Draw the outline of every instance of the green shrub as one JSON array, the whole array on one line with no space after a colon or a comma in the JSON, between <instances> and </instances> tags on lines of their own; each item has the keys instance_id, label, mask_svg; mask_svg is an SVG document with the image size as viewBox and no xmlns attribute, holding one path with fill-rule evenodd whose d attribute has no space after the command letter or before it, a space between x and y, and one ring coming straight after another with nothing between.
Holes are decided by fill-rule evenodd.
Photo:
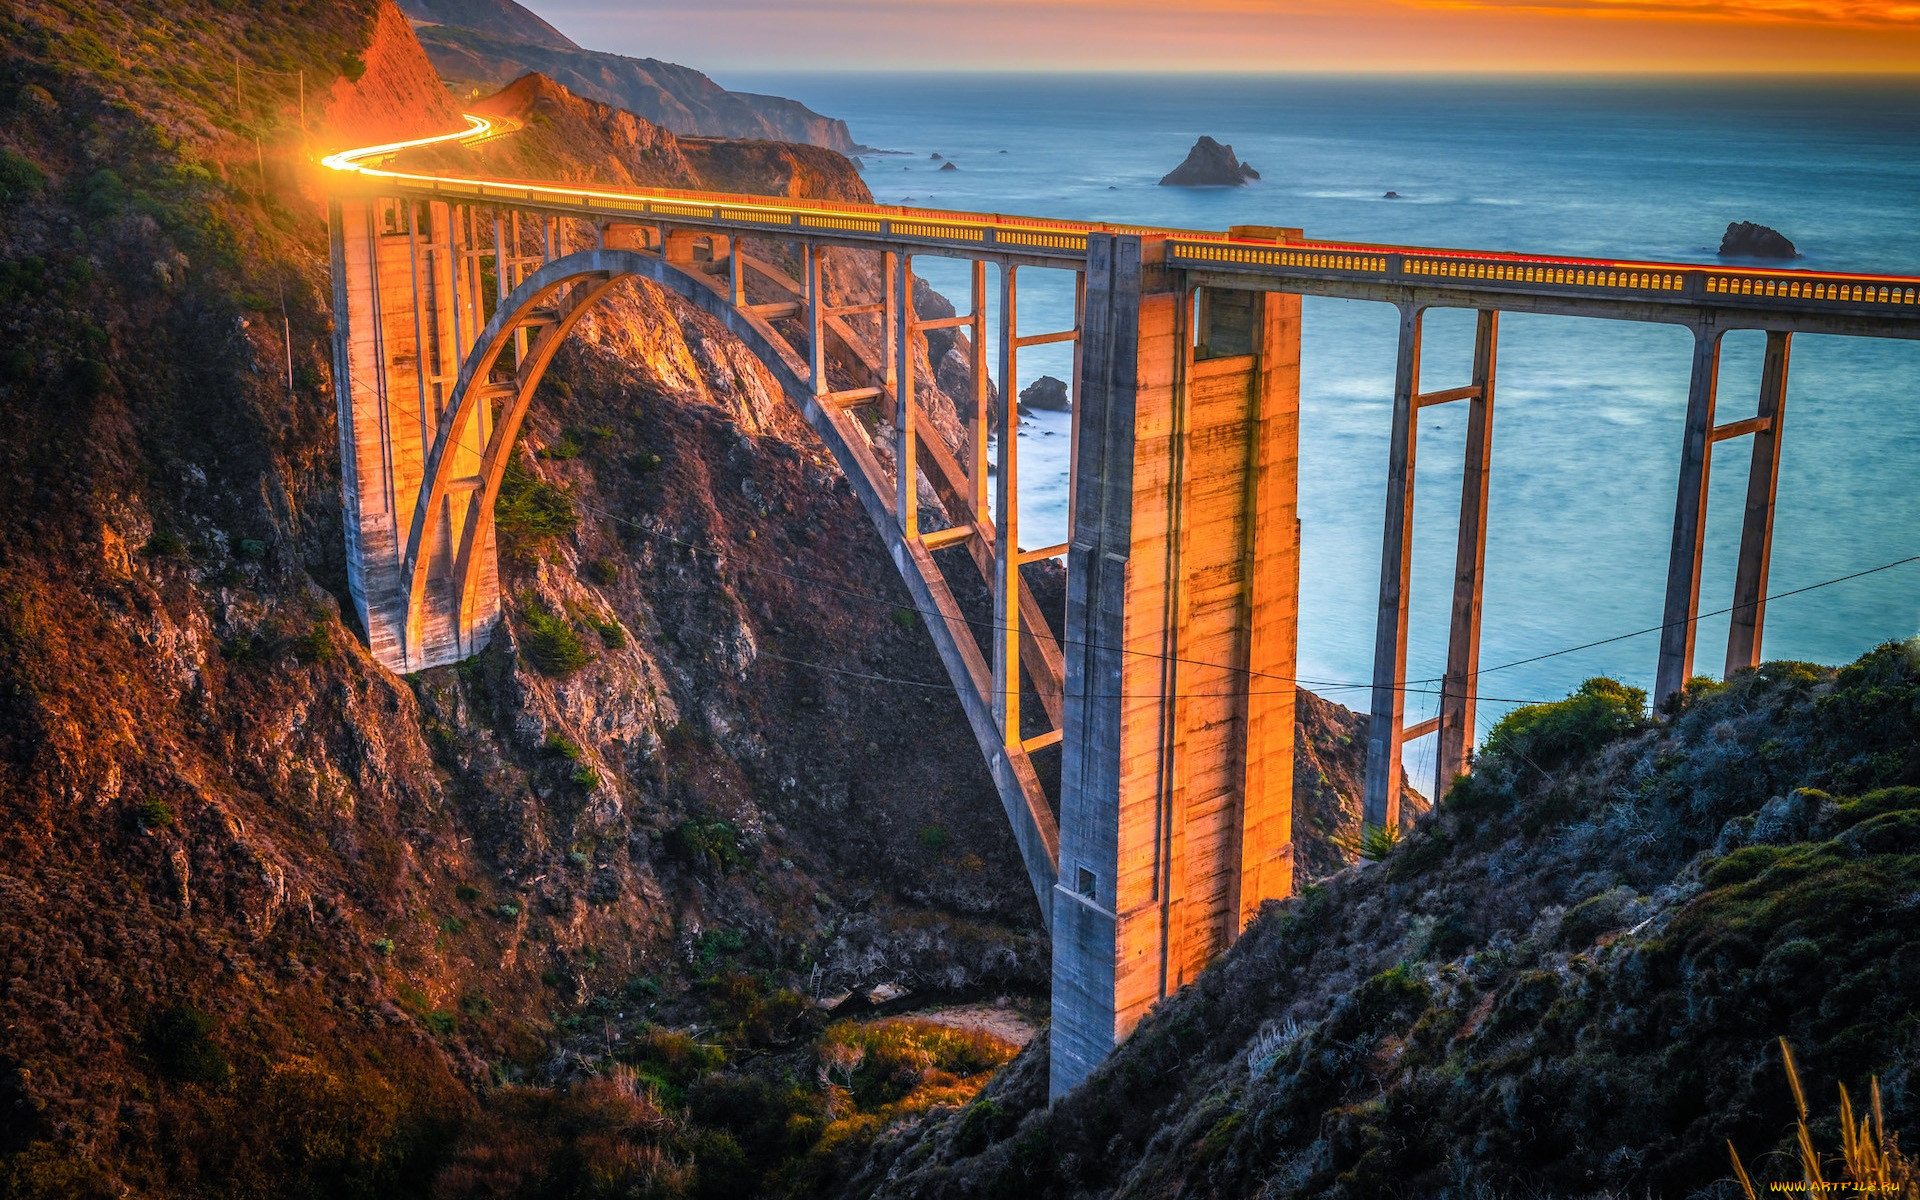
<instances>
[{"instance_id":1,"label":"green shrub","mask_svg":"<svg viewBox=\"0 0 1920 1200\"><path fill-rule=\"evenodd\" d=\"M94 398L102 395L112 386L113 378L111 370L105 363L93 358L83 358L75 361L70 368L69 375L76 393L87 398Z\"/></svg>"},{"instance_id":2,"label":"green shrub","mask_svg":"<svg viewBox=\"0 0 1920 1200\"><path fill-rule=\"evenodd\" d=\"M154 530L143 548L144 552L151 557L174 557L182 555L186 552L185 542L178 535L169 530Z\"/></svg>"},{"instance_id":3,"label":"green shrub","mask_svg":"<svg viewBox=\"0 0 1920 1200\"><path fill-rule=\"evenodd\" d=\"M456 898L464 902L470 903L478 900L482 894L479 889L467 884L456 885L455 892Z\"/></svg>"},{"instance_id":4,"label":"green shrub","mask_svg":"<svg viewBox=\"0 0 1920 1200\"><path fill-rule=\"evenodd\" d=\"M922 847L936 852L945 848L950 843L950 835L942 825L930 823L922 826L918 833L918 840Z\"/></svg>"},{"instance_id":5,"label":"green shrub","mask_svg":"<svg viewBox=\"0 0 1920 1200\"><path fill-rule=\"evenodd\" d=\"M585 566L585 572L591 581L601 586L611 586L618 582L620 572L618 564L604 557L599 557L588 561Z\"/></svg>"},{"instance_id":6,"label":"green shrub","mask_svg":"<svg viewBox=\"0 0 1920 1200\"><path fill-rule=\"evenodd\" d=\"M329 629L324 625L316 624L294 642L295 655L300 662L307 665L328 663L334 658L335 650Z\"/></svg>"},{"instance_id":7,"label":"green shrub","mask_svg":"<svg viewBox=\"0 0 1920 1200\"><path fill-rule=\"evenodd\" d=\"M578 458L583 448L570 429L564 431L556 443L540 451L539 456L544 459L565 461Z\"/></svg>"},{"instance_id":8,"label":"green shrub","mask_svg":"<svg viewBox=\"0 0 1920 1200\"><path fill-rule=\"evenodd\" d=\"M1709 888L1725 887L1747 882L1756 878L1781 859L1787 852L1786 848L1772 845L1754 845L1740 848L1711 864L1704 873L1704 881Z\"/></svg>"},{"instance_id":9,"label":"green shrub","mask_svg":"<svg viewBox=\"0 0 1920 1200\"><path fill-rule=\"evenodd\" d=\"M383 957L391 957L395 949L395 944L392 938L380 938L371 943L374 950Z\"/></svg>"},{"instance_id":10,"label":"green shrub","mask_svg":"<svg viewBox=\"0 0 1920 1200\"><path fill-rule=\"evenodd\" d=\"M579 761L583 752L581 747L565 735L557 733L549 733L544 742L544 750L572 762Z\"/></svg>"},{"instance_id":11,"label":"green shrub","mask_svg":"<svg viewBox=\"0 0 1920 1200\"><path fill-rule=\"evenodd\" d=\"M1727 684L1710 676L1698 675L1691 677L1677 690L1669 695L1661 706L1662 713L1669 717L1675 717L1695 706L1698 702L1724 690Z\"/></svg>"},{"instance_id":12,"label":"green shrub","mask_svg":"<svg viewBox=\"0 0 1920 1200\"><path fill-rule=\"evenodd\" d=\"M616 620L602 619L590 612L579 613L585 623L597 633L605 647L609 649L620 649L626 645L625 631Z\"/></svg>"},{"instance_id":13,"label":"green shrub","mask_svg":"<svg viewBox=\"0 0 1920 1200\"><path fill-rule=\"evenodd\" d=\"M150 829L169 828L175 824L175 815L173 809L165 801L157 799L149 799L135 806L133 810L134 815L141 825Z\"/></svg>"},{"instance_id":14,"label":"green shrub","mask_svg":"<svg viewBox=\"0 0 1920 1200\"><path fill-rule=\"evenodd\" d=\"M568 536L578 527L578 517L570 496L566 490L537 478L526 465L523 457L517 456L506 465L496 503L495 522L502 549L513 559L526 559L553 539Z\"/></svg>"},{"instance_id":15,"label":"green shrub","mask_svg":"<svg viewBox=\"0 0 1920 1200\"><path fill-rule=\"evenodd\" d=\"M349 54L341 59L340 64L341 74L351 83L357 83L366 72L366 64L363 58L356 54Z\"/></svg>"},{"instance_id":16,"label":"green shrub","mask_svg":"<svg viewBox=\"0 0 1920 1200\"><path fill-rule=\"evenodd\" d=\"M966 1108L962 1114L954 1139L954 1151L965 1156L972 1156L984 1149L996 1138L1000 1124L1000 1110L991 1098L980 1098Z\"/></svg>"},{"instance_id":17,"label":"green shrub","mask_svg":"<svg viewBox=\"0 0 1920 1200\"><path fill-rule=\"evenodd\" d=\"M575 769L570 778L573 783L584 790L591 791L596 789L600 786L602 778L594 767L583 764Z\"/></svg>"},{"instance_id":18,"label":"green shrub","mask_svg":"<svg viewBox=\"0 0 1920 1200\"><path fill-rule=\"evenodd\" d=\"M1483 754L1508 760L1514 765L1528 765L1548 771L1645 726L1646 692L1603 677L1586 680L1567 700L1526 706L1513 710L1495 724L1484 745Z\"/></svg>"},{"instance_id":19,"label":"green shrub","mask_svg":"<svg viewBox=\"0 0 1920 1200\"><path fill-rule=\"evenodd\" d=\"M726 821L705 822L690 818L666 832L662 843L671 857L693 866L710 865L719 870L725 871L745 860L737 830Z\"/></svg>"},{"instance_id":20,"label":"green shrub","mask_svg":"<svg viewBox=\"0 0 1920 1200\"><path fill-rule=\"evenodd\" d=\"M13 151L0 148L0 205L39 192L44 188L46 177L41 168L30 159Z\"/></svg>"},{"instance_id":21,"label":"green shrub","mask_svg":"<svg viewBox=\"0 0 1920 1200\"><path fill-rule=\"evenodd\" d=\"M130 194L124 182L116 172L104 168L93 172L81 185L81 203L91 216L101 218L113 215L126 207L130 200Z\"/></svg>"},{"instance_id":22,"label":"green shrub","mask_svg":"<svg viewBox=\"0 0 1920 1200\"><path fill-rule=\"evenodd\" d=\"M1402 837L1398 825L1386 826L1363 822L1358 835L1335 835L1331 840L1345 853L1366 861L1376 862L1385 860L1399 843Z\"/></svg>"},{"instance_id":23,"label":"green shrub","mask_svg":"<svg viewBox=\"0 0 1920 1200\"><path fill-rule=\"evenodd\" d=\"M210 1016L191 1004L180 1003L159 1011L148 1022L144 1044L146 1055L163 1076L178 1082L213 1084L224 1082L231 1070L225 1055L210 1037L216 1025Z\"/></svg>"},{"instance_id":24,"label":"green shrub","mask_svg":"<svg viewBox=\"0 0 1920 1200\"><path fill-rule=\"evenodd\" d=\"M525 646L529 660L541 672L554 677L565 677L578 671L591 661L591 657L569 622L548 612L536 603L528 606L522 620L526 628Z\"/></svg>"},{"instance_id":25,"label":"green shrub","mask_svg":"<svg viewBox=\"0 0 1920 1200\"><path fill-rule=\"evenodd\" d=\"M745 936L738 931L730 929L711 929L700 935L695 941L693 947L693 959L702 972L709 972L729 956L736 954L745 948Z\"/></svg>"}]
</instances>

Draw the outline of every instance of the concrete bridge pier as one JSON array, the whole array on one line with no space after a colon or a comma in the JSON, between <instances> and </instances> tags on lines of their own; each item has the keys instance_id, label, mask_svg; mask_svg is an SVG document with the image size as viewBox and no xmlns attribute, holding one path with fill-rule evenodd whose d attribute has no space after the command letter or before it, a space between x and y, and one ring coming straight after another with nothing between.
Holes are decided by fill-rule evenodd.
<instances>
[{"instance_id":1,"label":"concrete bridge pier","mask_svg":"<svg viewBox=\"0 0 1920 1200\"><path fill-rule=\"evenodd\" d=\"M1473 745L1484 578L1498 321L1498 311L1479 310L1470 382L1464 386L1424 393L1420 389L1420 360L1424 309L1415 303L1400 307L1400 331L1393 410L1363 820L1367 826L1398 828L1404 743L1434 732L1440 734L1433 794L1436 800L1468 766ZM1447 664L1436 718L1405 726L1408 622L1418 418L1421 409L1455 401L1469 405Z\"/></svg>"},{"instance_id":2,"label":"concrete bridge pier","mask_svg":"<svg viewBox=\"0 0 1920 1200\"><path fill-rule=\"evenodd\" d=\"M1164 241L1097 233L1088 238L1068 599L1059 872L1053 898L1052 1095L1059 1096L1087 1076L1159 1000L1185 984L1236 937L1264 900L1290 895L1294 696L1299 568L1297 493L1300 296L1283 293L1194 289L1164 266Z\"/></svg>"},{"instance_id":3,"label":"concrete bridge pier","mask_svg":"<svg viewBox=\"0 0 1920 1200\"><path fill-rule=\"evenodd\" d=\"M450 591L452 557L466 528L463 506L450 502L427 517L432 534L425 605L410 613L403 551L414 517L431 442L454 390L463 357L485 321L480 259L496 253L479 239L471 210L436 201L337 195L330 205L335 320L334 371L343 480L349 589L375 657L406 672L455 661L482 648L499 612L491 543L484 548L488 572L478 604L461 613ZM465 482L477 475L480 450L490 434L490 411L481 405L450 451L456 475Z\"/></svg>"},{"instance_id":4,"label":"concrete bridge pier","mask_svg":"<svg viewBox=\"0 0 1920 1200\"><path fill-rule=\"evenodd\" d=\"M1715 415L1722 329L1703 324L1695 328L1695 348L1683 439L1674 529L1654 697L1657 706L1683 687L1693 671L1706 514L1714 444L1749 434L1753 441L1725 669L1727 674L1759 665L1790 353L1791 333L1768 331L1757 412L1753 418L1715 425Z\"/></svg>"}]
</instances>

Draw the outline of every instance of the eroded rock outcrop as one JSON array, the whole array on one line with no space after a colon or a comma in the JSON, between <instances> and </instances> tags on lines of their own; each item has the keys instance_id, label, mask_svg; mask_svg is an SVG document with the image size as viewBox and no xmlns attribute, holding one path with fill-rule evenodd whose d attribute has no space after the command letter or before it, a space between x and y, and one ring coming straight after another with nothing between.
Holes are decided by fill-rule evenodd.
<instances>
[{"instance_id":1,"label":"eroded rock outcrop","mask_svg":"<svg viewBox=\"0 0 1920 1200\"><path fill-rule=\"evenodd\" d=\"M1778 231L1769 227L1750 222L1729 223L1718 250L1718 256L1767 260L1786 260L1800 257L1794 243Z\"/></svg>"},{"instance_id":2,"label":"eroded rock outcrop","mask_svg":"<svg viewBox=\"0 0 1920 1200\"><path fill-rule=\"evenodd\" d=\"M1221 143L1209 136L1201 136L1180 165L1159 180L1161 186L1203 187L1208 186L1242 186L1261 177L1250 164L1240 162L1230 146Z\"/></svg>"},{"instance_id":3,"label":"eroded rock outcrop","mask_svg":"<svg viewBox=\"0 0 1920 1200\"><path fill-rule=\"evenodd\" d=\"M1023 410L1034 410L1063 412L1071 410L1069 388L1066 382L1050 375L1043 375L1019 393L1019 401Z\"/></svg>"}]
</instances>

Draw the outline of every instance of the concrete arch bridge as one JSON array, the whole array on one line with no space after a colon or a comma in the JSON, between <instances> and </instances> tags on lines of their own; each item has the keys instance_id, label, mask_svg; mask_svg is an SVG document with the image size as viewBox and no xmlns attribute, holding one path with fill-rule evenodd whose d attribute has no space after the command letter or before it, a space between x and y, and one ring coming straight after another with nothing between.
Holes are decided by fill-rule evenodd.
<instances>
[{"instance_id":1,"label":"concrete arch bridge","mask_svg":"<svg viewBox=\"0 0 1920 1200\"><path fill-rule=\"evenodd\" d=\"M1294 695L1299 577L1297 497L1301 296L1338 296L1395 305L1399 326L1368 756L1366 820L1395 821L1403 741L1437 731L1439 786L1470 766L1500 312L1517 311L1683 325L1695 336L1655 698L1681 687L1692 670L1709 465L1716 444L1749 438L1749 475L1727 668L1759 662L1791 339L1796 332L1920 339L1920 279L1329 243L1280 227L1198 232L870 205L495 180L399 170L392 161L413 144L492 136L487 120L471 117L469 130L329 157L336 374L351 591L377 659L398 672L450 663L481 650L502 613L491 513L532 393L574 322L623 278L651 279L714 316L754 351L838 461L922 612L989 766L1053 941L1052 1091L1059 1094L1086 1076L1157 1000L1189 981L1269 898L1290 895ZM1414 468L1420 412L1446 402L1470 408L1448 657L1438 718L1406 728L1404 706ZM1068 541L1032 548L1020 542L1018 438L991 439L987 378L998 375L999 429L1010 429L1019 351L1059 341L1075 348ZM914 395L913 338L942 326L971 330L976 410L958 455L929 429ZM1720 338L1733 329L1765 330L1768 344L1757 416L1715 424ZM1429 390L1419 375L1423 313L1437 307L1478 312L1477 346L1465 378ZM968 315L923 321L910 304L915 255L970 260L973 304ZM1077 298L1072 329L1022 332L1017 281L1028 266L1073 270ZM962 543L994 594L994 622L985 648L962 615L934 551ZM821 269L829 248L877 252L882 268L877 295L830 304ZM1021 579L1021 564L1062 556L1067 562L1067 611L1056 629ZM1063 759L1057 822L1030 756L1058 742ZM1046 732L1022 736L1022 679L1040 698ZM922 529L923 479L950 521ZM988 363L988 307L998 307L998 343ZM763 249L786 245L798 279Z\"/></svg>"}]
</instances>

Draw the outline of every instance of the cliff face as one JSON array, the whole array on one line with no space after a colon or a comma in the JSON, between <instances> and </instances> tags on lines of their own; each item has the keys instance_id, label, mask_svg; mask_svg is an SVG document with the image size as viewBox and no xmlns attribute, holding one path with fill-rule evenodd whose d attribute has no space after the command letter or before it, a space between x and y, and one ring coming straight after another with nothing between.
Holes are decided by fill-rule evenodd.
<instances>
[{"instance_id":1,"label":"cliff face","mask_svg":"<svg viewBox=\"0 0 1920 1200\"><path fill-rule=\"evenodd\" d=\"M438 87L438 77L403 15L389 3L376 7L366 46L351 58L348 73L335 77L327 91L322 127L331 135L366 139L362 145L461 127L458 108L444 88Z\"/></svg>"},{"instance_id":2,"label":"cliff face","mask_svg":"<svg viewBox=\"0 0 1920 1200\"><path fill-rule=\"evenodd\" d=\"M449 84L464 92L491 91L530 71L548 75L576 94L628 110L674 133L740 139L760 139L814 145L849 154L858 148L843 121L824 116L791 99L725 90L698 70L650 58L636 58L558 45L551 38L527 37L519 19L507 20L489 4L483 13L468 11L476 6L408 0L407 13L428 23L416 31L432 62ZM507 5L532 20L539 20L516 5Z\"/></svg>"},{"instance_id":3,"label":"cliff face","mask_svg":"<svg viewBox=\"0 0 1920 1200\"><path fill-rule=\"evenodd\" d=\"M815 1087L839 1054L809 996L896 982L917 991L1042 991L1047 944L989 779L908 598L844 482L753 360L708 319L639 284L593 314L548 377L500 513L509 621L485 656L457 668L397 679L370 661L340 611L345 585L330 367L326 221L301 150L444 130L451 108L398 13L386 4L287 6L241 15L217 4L23 2L0 14L0 148L6 183L0 231L0 452L11 498L0 514L0 1187L7 1196L566 1195L576 1177L747 1195L796 1161L859 1146L906 1101L876 1066ZM529 125L483 151L489 170L864 199L851 164L821 148L689 140L534 77L491 102ZM861 295L877 281L870 255L829 259L832 293ZM922 346L914 364L939 429L958 428ZM935 1076L976 1075L995 1055L965 1046ZM944 338L938 380L964 393ZM297 80L306 71L311 128L300 129ZM238 108L227 71L242 53Z\"/></svg>"},{"instance_id":4,"label":"cliff face","mask_svg":"<svg viewBox=\"0 0 1920 1200\"><path fill-rule=\"evenodd\" d=\"M608 1030L573 1015L608 998L628 1011L615 1042L656 1019L711 1025L717 995L760 1012L787 986L1042 987L1046 947L991 788L956 705L938 688L894 696L833 672L943 678L856 503L759 372L712 324L644 289L611 304L553 377L514 497L542 517L515 525L514 619L489 656L466 668L403 681L372 665L340 615L340 517L330 390L324 212L299 191L297 92L255 64L299 65L331 101L318 145L444 129L447 97L391 7L259 15L103 3L86 17L31 3L0 16L7 188L0 254L10 347L0 371L10 501L0 515L0 967L0 1174L10 1195L421 1194L488 1082L570 1072L577 1042L607 1047ZM681 151L670 133L552 91L518 98L582 125L558 128L611 175L698 187L697 159L737 180L768 167L763 191L858 193L852 167L809 148ZM530 666L521 649L543 620L565 622L592 661L560 676ZM215 70L234 46L243 49L243 109ZM785 1040L800 1009L777 1007L766 1036Z\"/></svg>"}]
</instances>

